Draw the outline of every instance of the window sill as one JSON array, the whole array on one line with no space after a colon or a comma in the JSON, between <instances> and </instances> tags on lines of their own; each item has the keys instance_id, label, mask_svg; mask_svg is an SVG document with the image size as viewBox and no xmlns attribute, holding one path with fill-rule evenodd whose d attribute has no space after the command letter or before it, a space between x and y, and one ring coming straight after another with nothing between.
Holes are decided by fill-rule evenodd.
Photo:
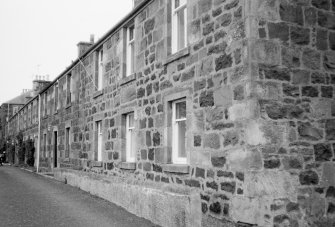
<instances>
[{"instance_id":1,"label":"window sill","mask_svg":"<svg viewBox=\"0 0 335 227\"><path fill-rule=\"evenodd\" d=\"M102 95L103 94L103 90L98 90L100 91L96 91L93 95L93 97L94 99Z\"/></svg>"},{"instance_id":2,"label":"window sill","mask_svg":"<svg viewBox=\"0 0 335 227\"><path fill-rule=\"evenodd\" d=\"M185 164L166 164L162 165L162 168L163 172L180 173L184 174L188 174L190 171L190 166Z\"/></svg>"},{"instance_id":3,"label":"window sill","mask_svg":"<svg viewBox=\"0 0 335 227\"><path fill-rule=\"evenodd\" d=\"M120 85L124 85L132 81L136 80L136 74L134 73L121 79L120 84Z\"/></svg>"},{"instance_id":4,"label":"window sill","mask_svg":"<svg viewBox=\"0 0 335 227\"><path fill-rule=\"evenodd\" d=\"M166 61L162 64L165 65L166 65L181 58L186 56L189 55L190 51L190 47L189 46L185 48L180 50L177 52L167 57Z\"/></svg>"},{"instance_id":5,"label":"window sill","mask_svg":"<svg viewBox=\"0 0 335 227\"><path fill-rule=\"evenodd\" d=\"M134 162L121 162L119 166L120 169L133 170L137 169L136 168L136 163Z\"/></svg>"},{"instance_id":6,"label":"window sill","mask_svg":"<svg viewBox=\"0 0 335 227\"><path fill-rule=\"evenodd\" d=\"M65 109L67 109L73 105L70 103L66 105Z\"/></svg>"},{"instance_id":7,"label":"window sill","mask_svg":"<svg viewBox=\"0 0 335 227\"><path fill-rule=\"evenodd\" d=\"M101 161L93 161L91 162L92 164L91 163L92 167L102 167L103 166L103 162Z\"/></svg>"}]
</instances>

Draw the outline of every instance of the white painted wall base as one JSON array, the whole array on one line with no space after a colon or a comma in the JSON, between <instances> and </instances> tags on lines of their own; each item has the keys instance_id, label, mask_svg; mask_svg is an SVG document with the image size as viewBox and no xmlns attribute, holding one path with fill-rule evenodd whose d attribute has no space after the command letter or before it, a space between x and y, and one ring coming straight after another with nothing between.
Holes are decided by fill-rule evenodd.
<instances>
[{"instance_id":1,"label":"white painted wall base","mask_svg":"<svg viewBox=\"0 0 335 227\"><path fill-rule=\"evenodd\" d=\"M92 194L114 203L124 208L130 212L136 215L147 219L158 225L169 227L200 227L202 214L199 193L193 192L186 194L182 194L165 191L162 189L151 188L145 185L137 185L124 179L113 177L97 175L90 173L72 170L59 169L54 169L55 179L63 181L66 179L67 184L77 187Z\"/></svg>"}]
</instances>

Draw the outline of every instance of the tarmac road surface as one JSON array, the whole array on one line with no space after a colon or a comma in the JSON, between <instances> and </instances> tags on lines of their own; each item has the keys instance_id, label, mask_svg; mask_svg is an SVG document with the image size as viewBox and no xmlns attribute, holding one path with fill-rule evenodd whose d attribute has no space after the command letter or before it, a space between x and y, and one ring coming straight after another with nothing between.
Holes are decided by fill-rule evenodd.
<instances>
[{"instance_id":1,"label":"tarmac road surface","mask_svg":"<svg viewBox=\"0 0 335 227\"><path fill-rule=\"evenodd\" d=\"M140 218L128 212L124 209L112 203L96 197L69 185L14 167L6 166L0 166L0 226L8 227L30 226L35 227L62 226L81 227L92 226L102 227L106 226L113 227L150 227L157 226L144 218Z\"/></svg>"}]
</instances>

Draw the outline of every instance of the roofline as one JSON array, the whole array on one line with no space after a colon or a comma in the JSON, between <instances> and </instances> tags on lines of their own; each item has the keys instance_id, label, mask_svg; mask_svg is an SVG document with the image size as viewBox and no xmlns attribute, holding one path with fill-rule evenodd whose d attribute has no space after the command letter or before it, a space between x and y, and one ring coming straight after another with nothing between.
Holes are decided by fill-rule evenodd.
<instances>
[{"instance_id":1,"label":"roofline","mask_svg":"<svg viewBox=\"0 0 335 227\"><path fill-rule=\"evenodd\" d=\"M53 81L48 81L51 83L48 85L39 92L33 97L10 118L9 121L17 115L24 108L40 95L50 88L52 86L65 74L72 70L79 62L80 61L87 56L101 45L102 42L110 36L111 36L124 24L125 24L134 17L140 13L139 11L143 8L153 0L144 0L144 1L134 8L124 17L115 25L108 31L95 43L85 52L74 61L73 61L71 65L69 66L56 77Z\"/></svg>"},{"instance_id":2,"label":"roofline","mask_svg":"<svg viewBox=\"0 0 335 227\"><path fill-rule=\"evenodd\" d=\"M37 94L41 94L43 93L49 88L59 79L65 74L71 70L72 68L93 51L98 48L102 42L107 38L115 33L122 25L127 23L131 18L136 16L139 12L145 6L150 2L154 0L145 0L136 7L122 19L107 32L95 43L84 53L79 57L58 76L46 87Z\"/></svg>"}]
</instances>

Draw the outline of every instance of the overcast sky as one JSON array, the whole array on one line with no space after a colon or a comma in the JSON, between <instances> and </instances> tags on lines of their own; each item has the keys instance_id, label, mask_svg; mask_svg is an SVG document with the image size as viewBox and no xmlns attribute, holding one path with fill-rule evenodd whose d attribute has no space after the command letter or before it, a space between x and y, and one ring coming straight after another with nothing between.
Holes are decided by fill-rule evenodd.
<instances>
[{"instance_id":1,"label":"overcast sky","mask_svg":"<svg viewBox=\"0 0 335 227\"><path fill-rule=\"evenodd\" d=\"M132 0L20 0L0 0L0 98L0 104L9 100L22 93L22 89L32 89L33 75L50 75L49 79L52 80L58 76L71 62L77 58L77 43L80 41L89 41L90 34L95 34L95 42L132 10Z\"/></svg>"}]
</instances>

